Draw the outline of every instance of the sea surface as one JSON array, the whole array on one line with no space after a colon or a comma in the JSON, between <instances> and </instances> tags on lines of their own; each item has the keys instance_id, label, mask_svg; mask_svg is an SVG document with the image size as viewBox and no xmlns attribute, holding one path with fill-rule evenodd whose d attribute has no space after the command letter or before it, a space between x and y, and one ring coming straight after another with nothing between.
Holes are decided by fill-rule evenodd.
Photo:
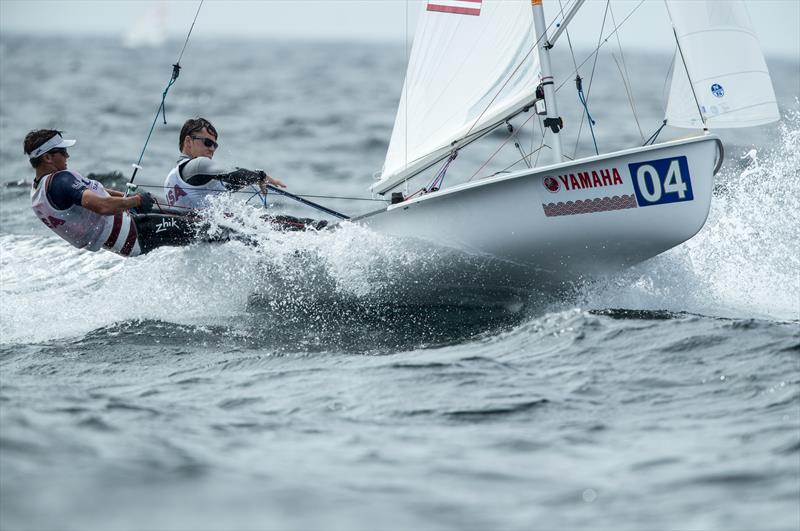
<instances>
[{"instance_id":1,"label":"sea surface","mask_svg":"<svg viewBox=\"0 0 800 531\"><path fill-rule=\"evenodd\" d=\"M149 48L123 48L122 40L0 35L0 528L9 530L250 529L662 529L800 529L800 87L798 58L768 57L783 119L768 127L720 133L727 149L707 224L692 241L606 279L578 280L561 292L528 293L519 303L418 305L385 294L395 273L415 271L427 258L355 225L318 233L269 233L261 245L227 244L162 249L136 259L76 251L47 230L29 211L28 187L33 174L22 152L22 139L30 128L54 127L79 140L69 159L70 168L122 188L142 150L182 41ZM159 116L136 182L154 192L175 162L180 125L190 116L205 115L220 131L219 161L266 170L288 183L289 190L353 215L380 208L366 190L383 162L402 85L407 55L402 44L211 40L198 33L188 45L179 78L166 97L166 126ZM640 128L620 76L622 57L611 44L603 50L592 79L592 59L581 68L601 151L637 146L661 124L665 81L672 57L628 49L624 56ZM562 50L556 64L568 155L589 155L593 149L573 85L572 59ZM508 135L501 131L453 164L452 179L470 175ZM245 215L259 209L258 199L243 193L226 206ZM269 206L316 218L322 214L275 199ZM591 50L578 50L578 65Z\"/></svg>"}]
</instances>

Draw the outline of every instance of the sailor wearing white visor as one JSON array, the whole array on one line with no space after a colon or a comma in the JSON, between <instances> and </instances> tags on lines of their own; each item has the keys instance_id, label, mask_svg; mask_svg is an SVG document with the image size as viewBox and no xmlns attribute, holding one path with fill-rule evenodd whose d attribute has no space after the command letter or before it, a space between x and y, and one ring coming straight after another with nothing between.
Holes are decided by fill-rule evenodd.
<instances>
[{"instance_id":1,"label":"sailor wearing white visor","mask_svg":"<svg viewBox=\"0 0 800 531\"><path fill-rule=\"evenodd\" d=\"M92 251L105 249L123 256L135 256L164 245L185 245L198 240L198 232L194 219L160 214L148 214L156 202L148 192L139 193L126 197L121 192L105 188L100 182L86 178L76 172L67 169L68 147L75 145L76 141L62 138L60 131L43 129L29 132L24 141L24 149L35 172L31 195L32 207L36 215L47 227L74 246ZM139 214L132 214L129 209L136 209Z\"/></svg>"}]
</instances>

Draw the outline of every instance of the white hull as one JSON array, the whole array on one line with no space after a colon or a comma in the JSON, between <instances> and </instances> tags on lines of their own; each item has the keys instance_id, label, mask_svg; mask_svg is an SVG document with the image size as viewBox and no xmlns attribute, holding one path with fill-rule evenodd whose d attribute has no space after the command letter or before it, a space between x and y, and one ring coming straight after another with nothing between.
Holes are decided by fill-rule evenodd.
<instances>
[{"instance_id":1,"label":"white hull","mask_svg":"<svg viewBox=\"0 0 800 531\"><path fill-rule=\"evenodd\" d=\"M465 287L527 288L538 285L568 282L577 278L613 272L646 260L688 240L702 228L709 212L714 176L721 163L722 145L717 136L706 136L643 147L495 177L456 186L404 202L353 220L383 234L417 241L438 249L446 249L466 259L452 261L437 275L443 283Z\"/></svg>"}]
</instances>

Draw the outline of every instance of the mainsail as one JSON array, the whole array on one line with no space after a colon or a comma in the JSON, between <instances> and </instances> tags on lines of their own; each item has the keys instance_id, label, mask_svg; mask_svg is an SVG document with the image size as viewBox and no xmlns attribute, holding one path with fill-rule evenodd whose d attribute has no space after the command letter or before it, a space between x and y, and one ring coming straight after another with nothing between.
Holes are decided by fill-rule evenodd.
<instances>
[{"instance_id":1,"label":"mainsail","mask_svg":"<svg viewBox=\"0 0 800 531\"><path fill-rule=\"evenodd\" d=\"M539 66L534 47L535 40L530 0L429 0L423 7L407 70L406 79L380 181L371 187L374 192L384 193L422 169L446 156L453 148L453 143L473 137L532 103L538 82Z\"/></svg>"},{"instance_id":2,"label":"mainsail","mask_svg":"<svg viewBox=\"0 0 800 531\"><path fill-rule=\"evenodd\" d=\"M678 127L693 128L730 128L755 126L777 121L779 116L775 95L765 61L743 0L665 0L675 31L679 47L673 70L672 81L666 114L667 124Z\"/></svg>"}]
</instances>

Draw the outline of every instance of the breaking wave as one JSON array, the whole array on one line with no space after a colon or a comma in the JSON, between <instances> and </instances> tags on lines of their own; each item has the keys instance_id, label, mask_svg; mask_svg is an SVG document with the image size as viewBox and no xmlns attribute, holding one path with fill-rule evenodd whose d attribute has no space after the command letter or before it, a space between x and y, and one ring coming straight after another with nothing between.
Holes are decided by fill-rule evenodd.
<instances>
[{"instance_id":1,"label":"breaking wave","mask_svg":"<svg viewBox=\"0 0 800 531\"><path fill-rule=\"evenodd\" d=\"M755 316L783 320L800 320L800 211L797 206L800 192L800 110L789 110L779 125L778 140L771 148L728 154L728 160L718 175L710 214L705 226L693 239L662 255L618 275L595 284L583 298L583 303L596 308L618 307L622 308L680 310L719 316Z\"/></svg>"}]
</instances>

